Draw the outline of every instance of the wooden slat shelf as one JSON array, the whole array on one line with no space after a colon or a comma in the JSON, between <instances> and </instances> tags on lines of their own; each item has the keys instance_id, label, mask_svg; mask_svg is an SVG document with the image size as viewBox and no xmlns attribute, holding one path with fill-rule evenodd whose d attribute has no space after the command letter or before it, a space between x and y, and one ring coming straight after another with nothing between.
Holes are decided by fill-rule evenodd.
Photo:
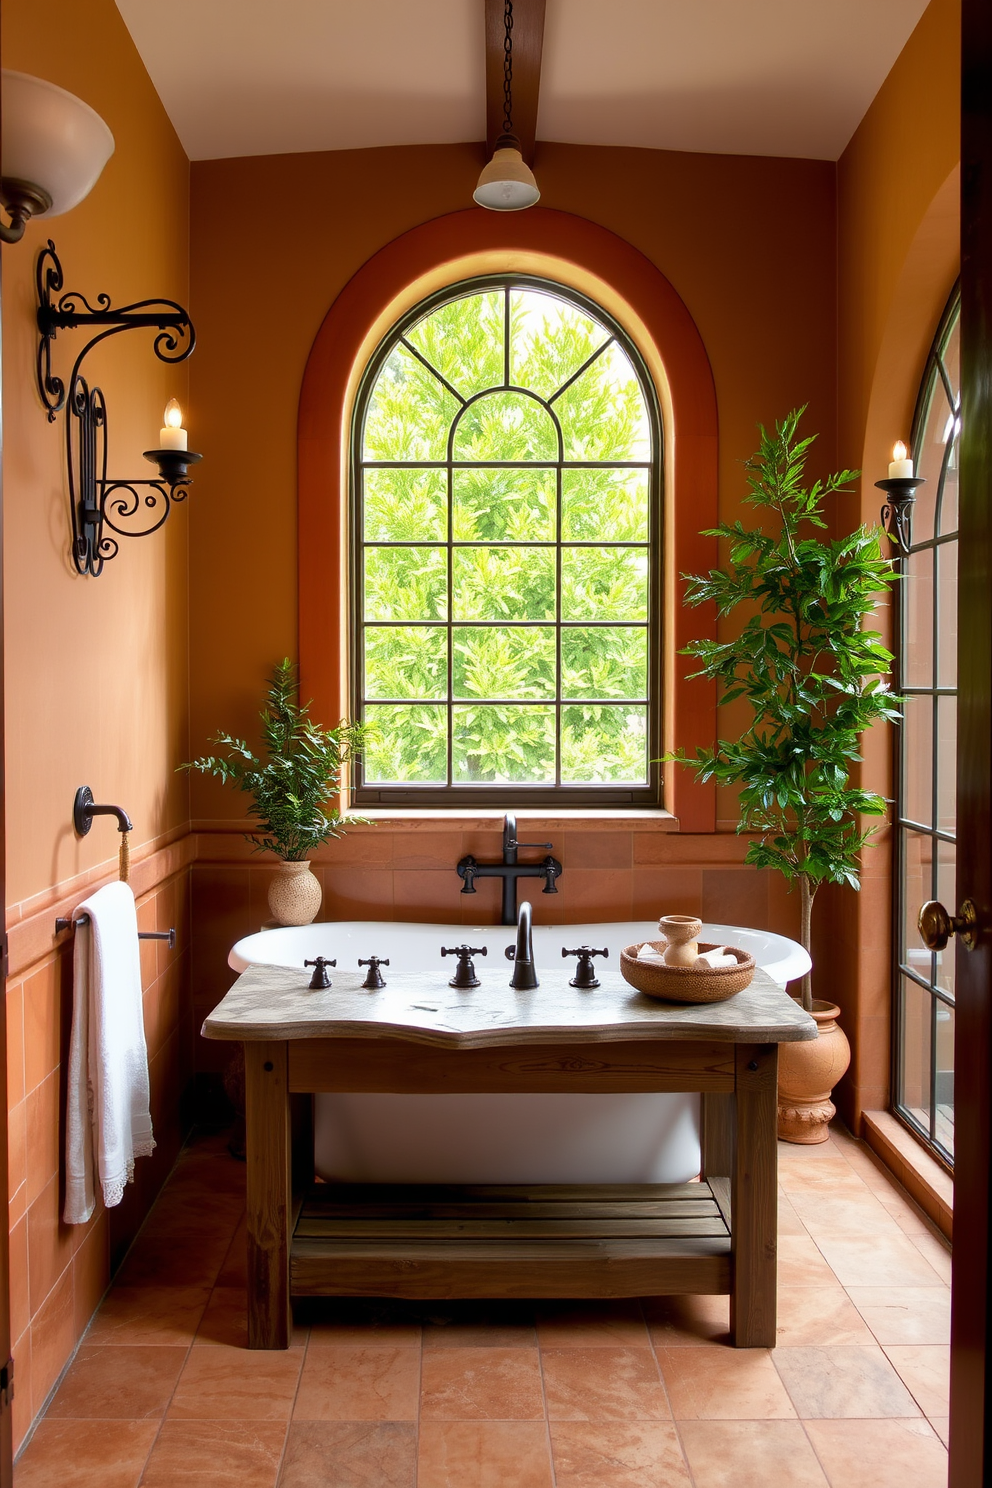
<instances>
[{"instance_id":1,"label":"wooden slat shelf","mask_svg":"<svg viewBox=\"0 0 992 1488\"><path fill-rule=\"evenodd\" d=\"M419 1298L490 1296L498 1272L501 1296L616 1296L672 1292L727 1292L730 1288L730 1232L708 1182L684 1185L487 1185L481 1186L321 1185L307 1195L299 1209L289 1256L293 1295L368 1295Z\"/></svg>"}]
</instances>

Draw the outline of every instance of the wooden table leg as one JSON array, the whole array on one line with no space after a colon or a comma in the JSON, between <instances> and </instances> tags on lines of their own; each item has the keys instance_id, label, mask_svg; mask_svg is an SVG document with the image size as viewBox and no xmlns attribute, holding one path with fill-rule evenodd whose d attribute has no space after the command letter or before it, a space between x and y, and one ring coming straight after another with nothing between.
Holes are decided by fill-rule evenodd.
<instances>
[{"instance_id":1,"label":"wooden table leg","mask_svg":"<svg viewBox=\"0 0 992 1488\"><path fill-rule=\"evenodd\" d=\"M777 1232L777 1045L742 1045L736 1045L736 1136L731 1187L733 1276L730 1316L732 1338L736 1347L774 1347L776 1342Z\"/></svg>"},{"instance_id":2,"label":"wooden table leg","mask_svg":"<svg viewBox=\"0 0 992 1488\"><path fill-rule=\"evenodd\" d=\"M290 1133L287 1043L283 1042L245 1042L246 1106L248 1306L248 1346L252 1349L288 1349L292 1324L289 1289L289 1257L291 1201L290 1184Z\"/></svg>"}]
</instances>

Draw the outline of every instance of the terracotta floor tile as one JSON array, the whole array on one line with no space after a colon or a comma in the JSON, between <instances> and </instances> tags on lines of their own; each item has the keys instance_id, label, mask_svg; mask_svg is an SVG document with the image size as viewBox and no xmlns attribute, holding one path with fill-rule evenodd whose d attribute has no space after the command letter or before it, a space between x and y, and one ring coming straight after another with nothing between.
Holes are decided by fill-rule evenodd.
<instances>
[{"instance_id":1,"label":"terracotta floor tile","mask_svg":"<svg viewBox=\"0 0 992 1488\"><path fill-rule=\"evenodd\" d=\"M146 1229L138 1238L117 1274L116 1282L123 1287L176 1287L186 1289L193 1287L212 1287L229 1248L227 1233L214 1237L205 1236L201 1240L178 1243L171 1237Z\"/></svg>"},{"instance_id":2,"label":"terracotta floor tile","mask_svg":"<svg viewBox=\"0 0 992 1488\"><path fill-rule=\"evenodd\" d=\"M384 1300L322 1298L297 1305L299 1323L309 1328L310 1341L315 1344L378 1344L402 1347L419 1345L422 1337L421 1321L411 1304Z\"/></svg>"},{"instance_id":3,"label":"terracotta floor tile","mask_svg":"<svg viewBox=\"0 0 992 1488\"><path fill-rule=\"evenodd\" d=\"M416 1488L417 1436L415 1424L404 1422L360 1422L294 1421L290 1426L279 1488Z\"/></svg>"},{"instance_id":4,"label":"terracotta floor tile","mask_svg":"<svg viewBox=\"0 0 992 1488\"><path fill-rule=\"evenodd\" d=\"M417 1420L420 1373L420 1354L417 1348L339 1344L335 1345L311 1345L307 1351L294 1410L294 1419L348 1421L413 1421Z\"/></svg>"},{"instance_id":5,"label":"terracotta floor tile","mask_svg":"<svg viewBox=\"0 0 992 1488\"><path fill-rule=\"evenodd\" d=\"M40 1423L18 1462L15 1471L16 1488L86 1488L136 1488L159 1427L158 1421L102 1421L56 1420L47 1418Z\"/></svg>"},{"instance_id":6,"label":"terracotta floor tile","mask_svg":"<svg viewBox=\"0 0 992 1488\"><path fill-rule=\"evenodd\" d=\"M880 1348L875 1344L864 1346L778 1348L773 1361L802 1419L839 1418L863 1419L912 1417L919 1414L919 1408Z\"/></svg>"},{"instance_id":7,"label":"terracotta floor tile","mask_svg":"<svg viewBox=\"0 0 992 1488\"><path fill-rule=\"evenodd\" d=\"M215 1284L223 1287L247 1286L247 1220L243 1218L235 1231L216 1277Z\"/></svg>"},{"instance_id":8,"label":"terracotta floor tile","mask_svg":"<svg viewBox=\"0 0 992 1488\"><path fill-rule=\"evenodd\" d=\"M769 1351L754 1349L683 1348L659 1348L658 1359L676 1420L750 1420L795 1418L795 1413L787 1392L775 1368Z\"/></svg>"},{"instance_id":9,"label":"terracotta floor tile","mask_svg":"<svg viewBox=\"0 0 992 1488\"><path fill-rule=\"evenodd\" d=\"M675 1425L653 1422L610 1424L579 1422L558 1422L550 1425L556 1488L683 1488L690 1488L690 1481Z\"/></svg>"},{"instance_id":10,"label":"terracotta floor tile","mask_svg":"<svg viewBox=\"0 0 992 1488\"><path fill-rule=\"evenodd\" d=\"M78 1351L48 1411L50 1418L79 1418L132 1420L164 1416L187 1355L185 1347L141 1346L96 1346L84 1345Z\"/></svg>"},{"instance_id":11,"label":"terracotta floor tile","mask_svg":"<svg viewBox=\"0 0 992 1488\"><path fill-rule=\"evenodd\" d=\"M843 1288L836 1284L831 1287L779 1287L778 1292L778 1320L777 1341L778 1347L817 1345L871 1344L875 1341L870 1330Z\"/></svg>"},{"instance_id":12,"label":"terracotta floor tile","mask_svg":"<svg viewBox=\"0 0 992 1488\"><path fill-rule=\"evenodd\" d=\"M541 1349L548 1421L608 1421L671 1420L671 1411L653 1352L650 1348L598 1347L586 1348Z\"/></svg>"},{"instance_id":13,"label":"terracotta floor tile","mask_svg":"<svg viewBox=\"0 0 992 1488\"><path fill-rule=\"evenodd\" d=\"M778 1236L789 1235L803 1235L807 1233L803 1224L788 1198L780 1192L778 1200Z\"/></svg>"},{"instance_id":14,"label":"terracotta floor tile","mask_svg":"<svg viewBox=\"0 0 992 1488\"><path fill-rule=\"evenodd\" d=\"M116 1287L111 1289L93 1318L85 1338L85 1344L147 1346L188 1345L192 1340L210 1296L208 1288L188 1288Z\"/></svg>"},{"instance_id":15,"label":"terracotta floor tile","mask_svg":"<svg viewBox=\"0 0 992 1488\"><path fill-rule=\"evenodd\" d=\"M821 1237L818 1243L821 1252L839 1281L845 1286L860 1286L926 1287L939 1285L942 1279L924 1257L911 1238L900 1233L867 1236ZM780 1282L786 1281L780 1270Z\"/></svg>"},{"instance_id":16,"label":"terracotta floor tile","mask_svg":"<svg viewBox=\"0 0 992 1488\"><path fill-rule=\"evenodd\" d=\"M815 1239L825 1236L899 1235L901 1231L894 1218L875 1196L865 1189L862 1194L855 1196L845 1193L839 1195L828 1191L794 1192L789 1196L794 1209L810 1235Z\"/></svg>"},{"instance_id":17,"label":"terracotta floor tile","mask_svg":"<svg viewBox=\"0 0 992 1488\"><path fill-rule=\"evenodd\" d=\"M946 1242L928 1230L921 1234L917 1233L910 1236L911 1241L939 1277L944 1284L951 1285L951 1250Z\"/></svg>"},{"instance_id":18,"label":"terracotta floor tile","mask_svg":"<svg viewBox=\"0 0 992 1488\"><path fill-rule=\"evenodd\" d=\"M945 1416L944 1417L932 1416L928 1418L931 1426L942 1442L945 1447L949 1446L949 1418Z\"/></svg>"},{"instance_id":19,"label":"terracotta floor tile","mask_svg":"<svg viewBox=\"0 0 992 1488\"><path fill-rule=\"evenodd\" d=\"M700 1295L645 1299L643 1304L651 1338L656 1347L699 1346L705 1343L724 1345L729 1341L729 1297L720 1295Z\"/></svg>"},{"instance_id":20,"label":"terracotta floor tile","mask_svg":"<svg viewBox=\"0 0 992 1488\"><path fill-rule=\"evenodd\" d=\"M543 1421L425 1421L421 1425L416 1488L552 1488L553 1482L546 1427Z\"/></svg>"},{"instance_id":21,"label":"terracotta floor tile","mask_svg":"<svg viewBox=\"0 0 992 1488\"><path fill-rule=\"evenodd\" d=\"M302 1351L297 1349L282 1351L253 1351L221 1345L205 1346L193 1344L179 1381L168 1414L171 1419L268 1419L287 1420L291 1413L302 1363Z\"/></svg>"},{"instance_id":22,"label":"terracotta floor tile","mask_svg":"<svg viewBox=\"0 0 992 1488\"><path fill-rule=\"evenodd\" d=\"M914 1420L828 1420L807 1422L807 1433L831 1484L838 1488L927 1488L947 1488L947 1451L926 1420L919 1418Z\"/></svg>"},{"instance_id":23,"label":"terracotta floor tile","mask_svg":"<svg viewBox=\"0 0 992 1488\"><path fill-rule=\"evenodd\" d=\"M245 1288L231 1287L215 1287L209 1295L209 1300L196 1332L195 1341L198 1345L225 1345L247 1349L247 1301ZM308 1329L304 1327L294 1326L291 1337L291 1348L303 1347L307 1343Z\"/></svg>"},{"instance_id":24,"label":"terracotta floor tile","mask_svg":"<svg viewBox=\"0 0 992 1488\"><path fill-rule=\"evenodd\" d=\"M800 1421L684 1421L680 1426L683 1446L697 1488L828 1488L826 1479Z\"/></svg>"},{"instance_id":25,"label":"terracotta floor tile","mask_svg":"<svg viewBox=\"0 0 992 1488\"><path fill-rule=\"evenodd\" d=\"M883 1350L923 1413L929 1417L947 1415L949 1410L949 1386L950 1352L949 1346L933 1345L890 1345Z\"/></svg>"},{"instance_id":26,"label":"terracotta floor tile","mask_svg":"<svg viewBox=\"0 0 992 1488\"><path fill-rule=\"evenodd\" d=\"M423 1343L425 1348L450 1347L535 1347L537 1340L533 1303L492 1300L479 1302L439 1303L423 1315Z\"/></svg>"},{"instance_id":27,"label":"terracotta floor tile","mask_svg":"<svg viewBox=\"0 0 992 1488\"><path fill-rule=\"evenodd\" d=\"M780 1235L778 1243L778 1285L783 1286L796 1286L811 1287L835 1285L837 1280L816 1244L807 1234L800 1236Z\"/></svg>"},{"instance_id":28,"label":"terracotta floor tile","mask_svg":"<svg viewBox=\"0 0 992 1488\"><path fill-rule=\"evenodd\" d=\"M950 1290L944 1286L915 1287L853 1286L848 1288L848 1294L879 1343L883 1345L919 1344L932 1345L948 1344L950 1340Z\"/></svg>"},{"instance_id":29,"label":"terracotta floor tile","mask_svg":"<svg viewBox=\"0 0 992 1488\"><path fill-rule=\"evenodd\" d=\"M438 1348L423 1351L421 1419L440 1420L492 1420L515 1421L544 1419L544 1409L538 1351L515 1348Z\"/></svg>"},{"instance_id":30,"label":"terracotta floor tile","mask_svg":"<svg viewBox=\"0 0 992 1488\"><path fill-rule=\"evenodd\" d=\"M784 1160L779 1162L779 1183L784 1192L790 1195L794 1193L844 1194L853 1196L866 1195L869 1191L863 1181L846 1160L840 1157L830 1157L816 1162Z\"/></svg>"},{"instance_id":31,"label":"terracotta floor tile","mask_svg":"<svg viewBox=\"0 0 992 1488\"><path fill-rule=\"evenodd\" d=\"M537 1319L538 1338L542 1348L648 1347L649 1340L643 1313L637 1299L630 1301L617 1301L543 1304L538 1308Z\"/></svg>"},{"instance_id":32,"label":"terracotta floor tile","mask_svg":"<svg viewBox=\"0 0 992 1488\"><path fill-rule=\"evenodd\" d=\"M274 1488L279 1470L287 1429L283 1422L169 1420L164 1423L141 1479L141 1488Z\"/></svg>"}]
</instances>

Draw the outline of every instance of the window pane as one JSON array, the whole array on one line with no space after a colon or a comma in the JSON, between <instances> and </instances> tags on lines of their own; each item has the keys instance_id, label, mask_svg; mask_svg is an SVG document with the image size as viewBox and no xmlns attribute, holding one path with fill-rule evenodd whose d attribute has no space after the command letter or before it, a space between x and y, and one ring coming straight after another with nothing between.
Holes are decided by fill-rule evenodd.
<instances>
[{"instance_id":1,"label":"window pane","mask_svg":"<svg viewBox=\"0 0 992 1488\"><path fill-rule=\"evenodd\" d=\"M453 474L453 535L456 540L515 541L553 541L556 537L556 479L554 470L538 469L505 469L455 470Z\"/></svg>"},{"instance_id":2,"label":"window pane","mask_svg":"<svg viewBox=\"0 0 992 1488\"><path fill-rule=\"evenodd\" d=\"M931 954L924 946L917 927L918 916L922 905L935 897L933 882L933 838L921 833L904 830L902 834L903 841L904 907L900 954L901 961L929 982L931 978Z\"/></svg>"},{"instance_id":3,"label":"window pane","mask_svg":"<svg viewBox=\"0 0 992 1488\"><path fill-rule=\"evenodd\" d=\"M457 461L556 461L559 457L558 435L553 420L545 408L533 398L518 392L498 392L483 396L466 408L456 427L453 448L453 458Z\"/></svg>"},{"instance_id":4,"label":"window pane","mask_svg":"<svg viewBox=\"0 0 992 1488\"><path fill-rule=\"evenodd\" d=\"M902 1104L928 1133L930 1128L931 1018L931 994L905 978L901 978L902 1013L902 1047L900 1053L900 1095Z\"/></svg>"},{"instance_id":5,"label":"window pane","mask_svg":"<svg viewBox=\"0 0 992 1488\"><path fill-rule=\"evenodd\" d=\"M936 1107L935 1134L937 1142L952 1156L954 1152L954 1010L938 1002L936 1010Z\"/></svg>"},{"instance_id":6,"label":"window pane","mask_svg":"<svg viewBox=\"0 0 992 1488\"><path fill-rule=\"evenodd\" d=\"M444 698L447 694L447 651L446 632L442 627L368 627L365 631L365 693L368 698Z\"/></svg>"},{"instance_id":7,"label":"window pane","mask_svg":"<svg viewBox=\"0 0 992 1488\"><path fill-rule=\"evenodd\" d=\"M458 627L453 636L453 692L455 697L496 699L553 698L555 694L555 630L550 627Z\"/></svg>"},{"instance_id":8,"label":"window pane","mask_svg":"<svg viewBox=\"0 0 992 1488\"><path fill-rule=\"evenodd\" d=\"M608 536L611 541L647 542L649 536L648 513L649 491L649 474L646 470L612 469L565 469L562 474L562 536L565 541L596 541Z\"/></svg>"},{"instance_id":9,"label":"window pane","mask_svg":"<svg viewBox=\"0 0 992 1488\"><path fill-rule=\"evenodd\" d=\"M562 548L562 620L610 620L643 621L647 620L648 554L646 548Z\"/></svg>"},{"instance_id":10,"label":"window pane","mask_svg":"<svg viewBox=\"0 0 992 1488\"><path fill-rule=\"evenodd\" d=\"M447 480L445 470L394 469L368 469L363 472L364 534L366 541L444 541L447 535Z\"/></svg>"},{"instance_id":11,"label":"window pane","mask_svg":"<svg viewBox=\"0 0 992 1488\"><path fill-rule=\"evenodd\" d=\"M937 699L938 717L938 740L937 773L938 824L939 830L954 833L956 825L956 698L952 696L942 696Z\"/></svg>"},{"instance_id":12,"label":"window pane","mask_svg":"<svg viewBox=\"0 0 992 1488\"><path fill-rule=\"evenodd\" d=\"M958 446L956 442L949 456L945 473L943 489L940 495L940 506L938 520L938 527L941 534L948 535L957 531L958 521L958 486L959 482L958 463Z\"/></svg>"},{"instance_id":13,"label":"window pane","mask_svg":"<svg viewBox=\"0 0 992 1488\"><path fill-rule=\"evenodd\" d=\"M506 548L469 547L453 549L453 616L457 620L555 620L555 549L519 547Z\"/></svg>"},{"instance_id":14,"label":"window pane","mask_svg":"<svg viewBox=\"0 0 992 1488\"><path fill-rule=\"evenodd\" d=\"M619 460L646 461L651 458L650 423L640 383L625 352L614 342L554 403L554 409L561 422L566 460L615 461Z\"/></svg>"},{"instance_id":15,"label":"window pane","mask_svg":"<svg viewBox=\"0 0 992 1488\"><path fill-rule=\"evenodd\" d=\"M648 777L647 744L647 709L628 706L569 706L562 709L562 781L569 784L622 783L643 785Z\"/></svg>"},{"instance_id":16,"label":"window pane","mask_svg":"<svg viewBox=\"0 0 992 1488\"><path fill-rule=\"evenodd\" d=\"M933 679L933 549L912 553L906 561L903 583L904 601L904 621L902 641L902 668L903 686L931 686Z\"/></svg>"},{"instance_id":17,"label":"window pane","mask_svg":"<svg viewBox=\"0 0 992 1488\"><path fill-rule=\"evenodd\" d=\"M453 776L456 783L553 783L555 778L555 709L546 707L463 705L454 707L452 724Z\"/></svg>"},{"instance_id":18,"label":"window pane","mask_svg":"<svg viewBox=\"0 0 992 1488\"><path fill-rule=\"evenodd\" d=\"M608 332L575 306L553 295L535 290L516 290L511 292L511 336L510 381L516 385L530 388L545 398L550 398L608 338Z\"/></svg>"},{"instance_id":19,"label":"window pane","mask_svg":"<svg viewBox=\"0 0 992 1488\"><path fill-rule=\"evenodd\" d=\"M956 883L956 846L939 840L936 845L937 861L937 884L935 897L953 913L958 903ZM936 953L936 968L935 983L953 996L955 989L956 938L952 938L944 950Z\"/></svg>"},{"instance_id":20,"label":"window pane","mask_svg":"<svg viewBox=\"0 0 992 1488\"><path fill-rule=\"evenodd\" d=\"M406 338L463 398L504 383L504 293L497 291L465 296L440 307L408 332Z\"/></svg>"},{"instance_id":21,"label":"window pane","mask_svg":"<svg viewBox=\"0 0 992 1488\"><path fill-rule=\"evenodd\" d=\"M450 425L460 406L436 378L408 351L401 346L391 352L379 374L368 405L364 431L364 458L371 460L444 460L447 456L447 444Z\"/></svg>"},{"instance_id":22,"label":"window pane","mask_svg":"<svg viewBox=\"0 0 992 1488\"><path fill-rule=\"evenodd\" d=\"M388 783L445 784L447 769L447 708L442 705L387 706L371 705L365 709L365 719L374 729L374 737L364 753L364 774L366 781L373 784Z\"/></svg>"},{"instance_id":23,"label":"window pane","mask_svg":"<svg viewBox=\"0 0 992 1488\"><path fill-rule=\"evenodd\" d=\"M903 735L902 768L901 816L925 825L932 825L933 757L932 723L933 717L933 700L931 696L909 696L904 699L902 731Z\"/></svg>"},{"instance_id":24,"label":"window pane","mask_svg":"<svg viewBox=\"0 0 992 1488\"><path fill-rule=\"evenodd\" d=\"M371 620L422 621L445 619L447 610L447 552L443 549L419 547L399 548L368 547L365 551L365 579L364 590L365 618Z\"/></svg>"},{"instance_id":25,"label":"window pane","mask_svg":"<svg viewBox=\"0 0 992 1488\"><path fill-rule=\"evenodd\" d=\"M644 699L647 694L647 629L596 627L587 629L563 629L561 642L562 698L617 698Z\"/></svg>"},{"instance_id":26,"label":"window pane","mask_svg":"<svg viewBox=\"0 0 992 1488\"><path fill-rule=\"evenodd\" d=\"M947 440L953 429L951 411L941 379L935 368L931 375L928 411L925 426L917 438L913 450L916 472L926 482L917 488L913 508L913 541L919 543L931 539L935 532L935 514L940 477Z\"/></svg>"},{"instance_id":27,"label":"window pane","mask_svg":"<svg viewBox=\"0 0 992 1488\"><path fill-rule=\"evenodd\" d=\"M936 553L938 578L937 588L939 637L938 642L938 684L943 687L955 687L957 678L957 658L958 546L957 541L940 545Z\"/></svg>"}]
</instances>

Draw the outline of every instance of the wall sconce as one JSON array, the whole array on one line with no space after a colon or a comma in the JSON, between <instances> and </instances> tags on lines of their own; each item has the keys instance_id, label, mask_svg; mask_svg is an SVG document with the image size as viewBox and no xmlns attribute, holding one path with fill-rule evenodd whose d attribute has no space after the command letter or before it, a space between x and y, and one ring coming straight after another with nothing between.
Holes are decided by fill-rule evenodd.
<instances>
[{"instance_id":1,"label":"wall sconce","mask_svg":"<svg viewBox=\"0 0 992 1488\"><path fill-rule=\"evenodd\" d=\"M0 221L0 241L7 243L20 241L29 218L59 215L77 206L92 190L115 147L112 133L98 114L78 97L43 79L5 69L2 73L2 160L0 167L0 201L10 214L9 224Z\"/></svg>"},{"instance_id":2,"label":"wall sconce","mask_svg":"<svg viewBox=\"0 0 992 1488\"><path fill-rule=\"evenodd\" d=\"M95 307L78 291L63 292L63 271L52 240L39 256L36 274L40 339L37 361L37 385L50 422L66 407L66 451L73 532L72 555L78 573L99 577L105 563L117 555L120 543L104 529L125 537L148 536L164 524L174 503L185 499L189 485L188 468L203 457L189 450L178 403L170 399L157 448L144 451L144 458L158 466L159 479L107 477L107 411L102 389L88 385L80 370L89 351L107 339L129 329L157 329L153 351L165 363L181 363L195 347L195 331L187 311L176 302L164 299L146 300L113 309L109 295L98 294ZM51 369L51 345L59 330L97 328L78 354L66 385Z\"/></svg>"},{"instance_id":3,"label":"wall sconce","mask_svg":"<svg viewBox=\"0 0 992 1488\"><path fill-rule=\"evenodd\" d=\"M886 494L886 501L881 509L880 518L883 528L895 545L899 556L908 557L911 551L912 537L912 508L915 502L915 492L919 486L926 483L925 479L914 474L913 460L908 458L906 445L900 440L895 445L887 479L875 482L875 486Z\"/></svg>"}]
</instances>

